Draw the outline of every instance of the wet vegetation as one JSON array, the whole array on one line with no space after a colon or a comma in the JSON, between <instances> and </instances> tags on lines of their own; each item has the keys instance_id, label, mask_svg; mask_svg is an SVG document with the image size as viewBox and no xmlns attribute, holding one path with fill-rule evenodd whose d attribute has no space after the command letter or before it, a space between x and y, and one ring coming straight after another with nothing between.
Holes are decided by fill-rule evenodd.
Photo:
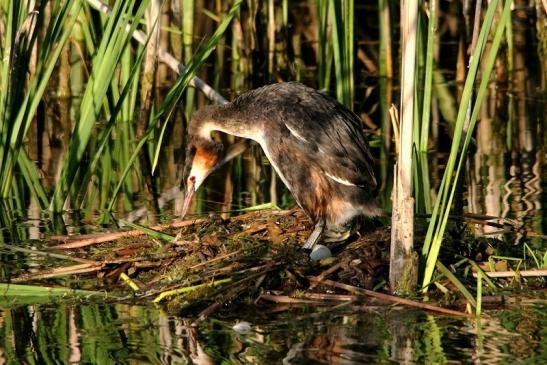
<instances>
[{"instance_id":1,"label":"wet vegetation","mask_svg":"<svg viewBox=\"0 0 547 365\"><path fill-rule=\"evenodd\" d=\"M68 338L63 329L76 317L86 331L101 321L103 326L117 326L116 318L133 308L145 317L157 316L141 305L158 304L170 313L194 318L182 326L187 355L167 361L195 361L204 344L211 361L235 361L246 344L248 351L236 361L261 363L280 361L295 343L306 343L294 362L312 359L329 363L348 353L335 351L337 342L356 348L354 360L373 348L376 360L390 361L413 356L416 362L446 362L459 357L439 344L448 336L431 315L416 314L411 308L454 315L459 322L486 309L520 308L536 321L510 312L488 312L499 317L485 325L531 336L532 351L511 359L546 360L544 338L545 280L547 260L545 205L545 124L547 92L547 11L544 1L394 1L360 2L351 0L141 1L52 0L22 1L0 0L0 216L2 259L2 303L5 334L2 343L31 322L25 305L63 303L70 305L89 301L93 304L57 313L57 320L42 312L44 322L54 321L61 336L43 332L38 338ZM298 250L312 228L259 148L255 144L210 177L192 208L195 216L182 222L175 219L181 207L180 180L185 148L185 128L194 111L209 103L223 103L264 84L297 80L330 94L360 116L376 162L379 199L387 214L379 220L363 222L360 232L343 244L330 246L334 256L315 262ZM376 333L389 332L394 341L369 343L338 328L308 337L287 325L292 319L315 332L314 320L354 321L354 329L370 326ZM401 271L411 288L391 284L404 299L390 293L390 250L402 234L413 232L407 252L412 271ZM403 326L404 318L390 318L387 325L363 322L353 314L370 311L384 315L393 304L423 321L424 327ZM9 358L33 358L36 364L52 355L45 350L41 359L27 351L23 342L5 347ZM109 363L114 355L95 351L100 343L81 345L86 362ZM257 308L268 312L290 335L292 343L282 343ZM242 335L233 318L253 318L264 327ZM409 350L403 342L410 335L426 339ZM483 348L489 335L478 334L475 343L460 346ZM220 133L214 137L228 146L238 140ZM405 28L405 19L415 13L414 29ZM534 304L515 303L516 293ZM264 347L263 335L279 346ZM323 354L312 351L326 346L333 351ZM153 359L157 354L136 352L144 358ZM502 337L504 346L515 346L508 337ZM112 316L99 316L103 305ZM129 352L115 361L132 359Z\"/></svg>"}]
</instances>

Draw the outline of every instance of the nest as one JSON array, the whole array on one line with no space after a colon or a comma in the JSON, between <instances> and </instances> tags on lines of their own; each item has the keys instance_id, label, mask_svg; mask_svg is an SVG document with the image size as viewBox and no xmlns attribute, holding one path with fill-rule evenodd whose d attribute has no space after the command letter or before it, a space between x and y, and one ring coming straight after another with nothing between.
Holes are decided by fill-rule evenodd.
<instances>
[{"instance_id":1,"label":"nest","mask_svg":"<svg viewBox=\"0 0 547 365\"><path fill-rule=\"evenodd\" d=\"M344 243L330 246L333 256L317 262L311 261L308 254L301 250L301 246L311 232L312 225L299 209L287 211L258 211L224 220L218 217L203 218L149 228L141 227L137 230L76 237L56 237L64 242L49 248L57 251L69 252L66 256L79 264L37 271L14 278L13 282L25 282L77 275L79 283L88 283L86 289L108 291L115 300L155 302L172 312L190 314L203 317L217 310L227 310L242 305L263 305L271 302L287 306L302 305L329 306L347 303L394 302L424 308L425 304L373 291L387 288L390 228L369 224ZM86 280L94 277L99 280Z\"/></svg>"}]
</instances>

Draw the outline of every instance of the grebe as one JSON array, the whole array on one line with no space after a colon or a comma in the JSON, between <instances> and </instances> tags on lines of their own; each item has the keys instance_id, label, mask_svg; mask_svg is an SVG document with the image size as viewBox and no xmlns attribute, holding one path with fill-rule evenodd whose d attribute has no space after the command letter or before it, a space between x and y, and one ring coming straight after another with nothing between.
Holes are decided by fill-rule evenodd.
<instances>
[{"instance_id":1,"label":"grebe","mask_svg":"<svg viewBox=\"0 0 547 365\"><path fill-rule=\"evenodd\" d=\"M194 193L220 162L222 155L222 145L211 138L211 131L218 131L256 141L260 145L276 172L315 226L303 249L310 250L325 236L336 236L340 239L347 238L351 221L358 216L376 216L381 214L373 193L377 185L373 170L373 160L366 141L362 133L362 124L359 117L334 99L298 82L286 82L266 86L247 92L230 103L207 107L195 112L188 126L188 144L183 176L185 189L182 217L186 214Z\"/></svg>"}]
</instances>

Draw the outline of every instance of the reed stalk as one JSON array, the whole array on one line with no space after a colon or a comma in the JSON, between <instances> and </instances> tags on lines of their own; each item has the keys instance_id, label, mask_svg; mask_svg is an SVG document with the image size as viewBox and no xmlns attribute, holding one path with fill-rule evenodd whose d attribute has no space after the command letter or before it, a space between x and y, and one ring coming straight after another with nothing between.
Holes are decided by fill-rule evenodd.
<instances>
[{"instance_id":1,"label":"reed stalk","mask_svg":"<svg viewBox=\"0 0 547 365\"><path fill-rule=\"evenodd\" d=\"M336 93L337 99L351 109L353 109L353 87L354 83L353 66L353 52L354 48L353 44L354 16L353 12L354 8L353 0L336 1L330 0L329 5L329 18L332 23L332 45L334 60L334 66L336 78Z\"/></svg>"},{"instance_id":2,"label":"reed stalk","mask_svg":"<svg viewBox=\"0 0 547 365\"><path fill-rule=\"evenodd\" d=\"M330 44L329 31L329 0L317 0L316 4L318 39L317 53L318 83L319 88L323 90L328 90L330 85L330 70L332 53Z\"/></svg>"},{"instance_id":3,"label":"reed stalk","mask_svg":"<svg viewBox=\"0 0 547 365\"><path fill-rule=\"evenodd\" d=\"M69 193L73 186L74 181L95 126L101 111L112 80L117 70L118 63L125 48L129 45L130 35L143 17L149 2L145 0L133 9L134 1L116 3L108 20L98 49L94 57L91 75L81 102L80 111L73 132L67 155L64 161L60 176L50 204L50 209L55 212L61 212L69 197ZM129 33L124 31L127 26L131 27Z\"/></svg>"},{"instance_id":4,"label":"reed stalk","mask_svg":"<svg viewBox=\"0 0 547 365\"><path fill-rule=\"evenodd\" d=\"M425 59L425 74L424 81L423 104L421 109L422 113L419 135L419 140L415 141L417 149L416 169L420 175L419 179L420 183L415 188L420 191L420 195L422 198L421 205L423 205L425 213L430 213L432 206L430 187L429 163L428 157L431 117L431 111L432 107L431 103L432 97L434 65L434 45L436 40L437 22L438 14L437 10L438 6L438 0L431 0L429 10L429 17L427 39L427 45Z\"/></svg>"},{"instance_id":5,"label":"reed stalk","mask_svg":"<svg viewBox=\"0 0 547 365\"><path fill-rule=\"evenodd\" d=\"M382 136L382 142L380 146L380 182L381 180L380 192L385 192L389 173L390 161L391 139L392 137L389 110L392 104L393 74L393 67L391 25L389 0L379 0L378 3L380 36L379 53L379 83L380 113Z\"/></svg>"},{"instance_id":6,"label":"reed stalk","mask_svg":"<svg viewBox=\"0 0 547 365\"><path fill-rule=\"evenodd\" d=\"M146 143L148 139L156 129L156 123L161 119L164 121L161 127L159 136L153 156L153 160L152 171L157 166L160 150L167 125L183 93L186 88L194 78L194 74L198 69L207 59L213 51L224 34L230 23L239 10L242 0L236 0L228 13L209 40L205 46L196 53L187 67L184 74L180 76L175 84L166 96L158 110L153 116L152 122L136 146L134 151L123 171L122 178L118 183L114 189L107 210L111 212L122 184L123 180L129 172L135 160L137 155Z\"/></svg>"},{"instance_id":7,"label":"reed stalk","mask_svg":"<svg viewBox=\"0 0 547 365\"><path fill-rule=\"evenodd\" d=\"M158 54L160 47L161 9L161 2L158 0L151 0L150 6L145 13L146 26L149 37L148 45L145 47L146 51L145 57L143 61L143 68L140 79L140 107L137 120L136 129L136 138L141 139L149 124L153 108L152 100L154 99L158 69ZM159 208L158 201L159 195L156 188L156 183L152 168L151 157L148 150L143 150L139 156L140 173L144 180L145 184L144 192L147 205L153 217L159 215Z\"/></svg>"},{"instance_id":8,"label":"reed stalk","mask_svg":"<svg viewBox=\"0 0 547 365\"><path fill-rule=\"evenodd\" d=\"M392 292L407 294L414 291L417 280L417 274L415 268L415 254L413 250L414 214L414 201L412 197L412 170L414 109L415 105L415 84L416 76L415 72L418 10L418 0L405 0L401 5L402 61L401 88L401 96L400 149L397 159L393 192L392 228L390 258L390 287Z\"/></svg>"},{"instance_id":9,"label":"reed stalk","mask_svg":"<svg viewBox=\"0 0 547 365\"><path fill-rule=\"evenodd\" d=\"M50 79L76 20L81 5L76 1L68 1L62 4L57 0L53 5L52 17L46 29L47 36L42 42L36 63L29 79L27 79L30 64L29 58L40 29L36 26L38 19L42 14L44 3L40 3L41 8L36 8L37 12L27 13L25 3L21 2L8 2L7 11L7 21L1 53L0 72L0 107L0 197L6 198L10 196L13 181L14 171L17 165L22 165L26 173L28 185L36 197L43 196L43 188L40 188L40 174L33 164L29 164L24 159L20 162L19 157L23 149L26 136Z\"/></svg>"},{"instance_id":10,"label":"reed stalk","mask_svg":"<svg viewBox=\"0 0 547 365\"><path fill-rule=\"evenodd\" d=\"M472 107L467 132L464 134L466 116L470 105L473 88L477 75L482 54L488 40L488 37L499 1L495 0L489 3L480 31L475 49L473 53L460 104L450 153L446 168L435 204L422 251L421 264L424 269L422 280L426 291L434 271L455 192L460 173L466 159L466 155L489 80L505 28L510 16L510 1L505 2L502 14L495 29L495 33L490 50L485 60L482 77L475 101Z\"/></svg>"},{"instance_id":11,"label":"reed stalk","mask_svg":"<svg viewBox=\"0 0 547 365\"><path fill-rule=\"evenodd\" d=\"M194 24L195 10L195 0L183 0L182 5L182 22L184 61L187 65L191 60L193 53ZM190 120L195 104L195 89L190 88L186 90L186 103L185 107L187 120Z\"/></svg>"}]
</instances>

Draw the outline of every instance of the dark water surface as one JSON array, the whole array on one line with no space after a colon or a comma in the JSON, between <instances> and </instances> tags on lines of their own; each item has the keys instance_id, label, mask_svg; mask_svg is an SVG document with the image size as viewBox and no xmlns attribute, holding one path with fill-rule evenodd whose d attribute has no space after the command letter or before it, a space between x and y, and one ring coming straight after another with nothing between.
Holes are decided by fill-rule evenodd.
<instances>
[{"instance_id":1,"label":"dark water surface","mask_svg":"<svg viewBox=\"0 0 547 365\"><path fill-rule=\"evenodd\" d=\"M405 308L387 310L374 308L328 310L296 309L278 314L270 307L258 312L230 318L214 317L194 324L188 319L166 315L161 309L150 306L118 304L56 304L17 306L2 309L0 313L0 364L221 364L368 364L372 363L451 364L481 363L492 364L547 364L547 305L527 301L516 306L510 305L504 309L488 312L478 321L430 314ZM242 320L248 321L250 328L248 333L237 333L232 326Z\"/></svg>"}]
</instances>

